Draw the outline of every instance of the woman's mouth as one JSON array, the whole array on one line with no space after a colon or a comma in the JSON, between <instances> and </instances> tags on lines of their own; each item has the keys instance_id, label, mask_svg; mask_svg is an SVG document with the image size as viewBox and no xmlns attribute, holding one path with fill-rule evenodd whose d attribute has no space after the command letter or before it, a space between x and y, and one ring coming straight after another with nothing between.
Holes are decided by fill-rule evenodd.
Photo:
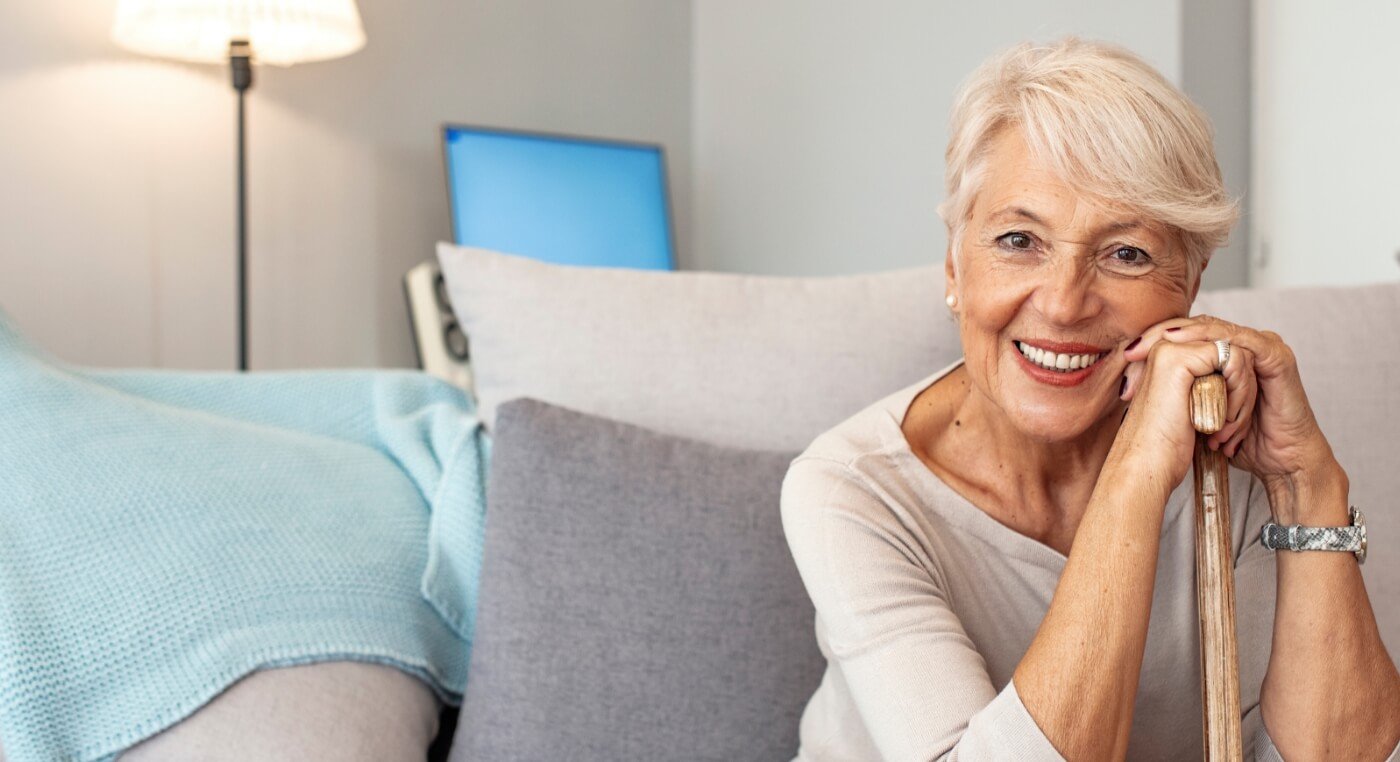
<instances>
[{"instance_id":1,"label":"woman's mouth","mask_svg":"<svg viewBox=\"0 0 1400 762\"><path fill-rule=\"evenodd\" d=\"M1022 360L1021 365L1033 379L1053 386L1075 386L1089 377L1108 353L1088 345L1060 344L1044 347L1017 340L1013 342Z\"/></svg>"},{"instance_id":2,"label":"woman's mouth","mask_svg":"<svg viewBox=\"0 0 1400 762\"><path fill-rule=\"evenodd\" d=\"M1031 362L1042 368L1063 372L1067 372L1089 367L1102 357L1104 353L1095 352L1089 353L1059 353L1046 349L1034 346L1024 342L1014 342L1021 354Z\"/></svg>"}]
</instances>

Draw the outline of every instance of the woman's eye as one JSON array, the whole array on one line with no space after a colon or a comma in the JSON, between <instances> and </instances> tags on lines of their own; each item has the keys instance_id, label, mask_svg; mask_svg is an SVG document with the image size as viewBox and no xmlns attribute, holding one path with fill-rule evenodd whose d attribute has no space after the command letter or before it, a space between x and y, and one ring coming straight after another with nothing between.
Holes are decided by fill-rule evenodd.
<instances>
[{"instance_id":1,"label":"woman's eye","mask_svg":"<svg viewBox=\"0 0 1400 762\"><path fill-rule=\"evenodd\" d=\"M1114 251L1112 256L1115 262L1130 265L1146 265L1151 261L1151 257L1145 252L1140 249L1133 247L1120 247Z\"/></svg>"},{"instance_id":2,"label":"woman's eye","mask_svg":"<svg viewBox=\"0 0 1400 762\"><path fill-rule=\"evenodd\" d=\"M1032 248L1034 244L1033 239L1027 234L1019 232L1013 232L1002 235L997 240L1004 246L1011 249L1026 250Z\"/></svg>"}]
</instances>

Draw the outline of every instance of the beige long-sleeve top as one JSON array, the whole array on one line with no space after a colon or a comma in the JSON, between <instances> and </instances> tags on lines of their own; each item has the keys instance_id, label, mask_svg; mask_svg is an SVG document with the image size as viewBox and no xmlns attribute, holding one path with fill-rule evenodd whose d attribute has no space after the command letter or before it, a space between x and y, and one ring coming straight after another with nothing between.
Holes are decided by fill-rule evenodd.
<instances>
[{"instance_id":1,"label":"beige long-sleeve top","mask_svg":"<svg viewBox=\"0 0 1400 762\"><path fill-rule=\"evenodd\" d=\"M829 667L801 717L799 760L814 762L884 760L1057 760L1061 758L1020 701L1012 676L1047 610L1067 557L995 520L941 481L911 450L900 425L916 394L956 368L960 361L874 403L815 439L790 467L782 486L781 509L786 538L816 611L815 636ZM1197 609L1194 584L1194 488L1189 474L1166 503L1150 622L1128 750L1130 760L1181 760L1201 757L1202 720ZM1276 584L1274 555L1257 541L1271 511L1261 483L1246 471L1230 469L1243 731L1247 759L1281 759L1262 725L1258 701L1270 650Z\"/></svg>"}]
</instances>

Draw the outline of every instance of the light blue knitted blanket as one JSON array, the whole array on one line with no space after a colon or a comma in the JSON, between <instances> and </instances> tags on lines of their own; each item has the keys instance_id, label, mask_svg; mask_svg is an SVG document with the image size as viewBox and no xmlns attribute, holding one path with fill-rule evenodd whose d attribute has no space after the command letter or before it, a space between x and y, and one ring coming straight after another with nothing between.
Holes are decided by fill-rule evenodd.
<instances>
[{"instance_id":1,"label":"light blue knitted blanket","mask_svg":"<svg viewBox=\"0 0 1400 762\"><path fill-rule=\"evenodd\" d=\"M469 397L445 383L410 371L316 371L256 373L104 371L67 364L27 345L0 312L0 743L9 762L106 759L186 717L242 676L259 668L345 658L389 664L422 678L448 703L458 703L465 684L474 619L490 445Z\"/></svg>"}]
</instances>

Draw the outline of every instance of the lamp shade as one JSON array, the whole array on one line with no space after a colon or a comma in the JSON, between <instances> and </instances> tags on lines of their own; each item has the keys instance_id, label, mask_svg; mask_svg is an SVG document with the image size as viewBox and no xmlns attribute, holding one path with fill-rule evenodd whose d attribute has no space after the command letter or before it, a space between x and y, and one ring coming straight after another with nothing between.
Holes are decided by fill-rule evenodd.
<instances>
[{"instance_id":1,"label":"lamp shade","mask_svg":"<svg viewBox=\"0 0 1400 762\"><path fill-rule=\"evenodd\" d=\"M354 0L118 0L112 36L124 48L148 55L198 62L217 63L227 62L231 40L248 40L257 62L283 65L334 58L353 53L365 44L365 35Z\"/></svg>"}]
</instances>

